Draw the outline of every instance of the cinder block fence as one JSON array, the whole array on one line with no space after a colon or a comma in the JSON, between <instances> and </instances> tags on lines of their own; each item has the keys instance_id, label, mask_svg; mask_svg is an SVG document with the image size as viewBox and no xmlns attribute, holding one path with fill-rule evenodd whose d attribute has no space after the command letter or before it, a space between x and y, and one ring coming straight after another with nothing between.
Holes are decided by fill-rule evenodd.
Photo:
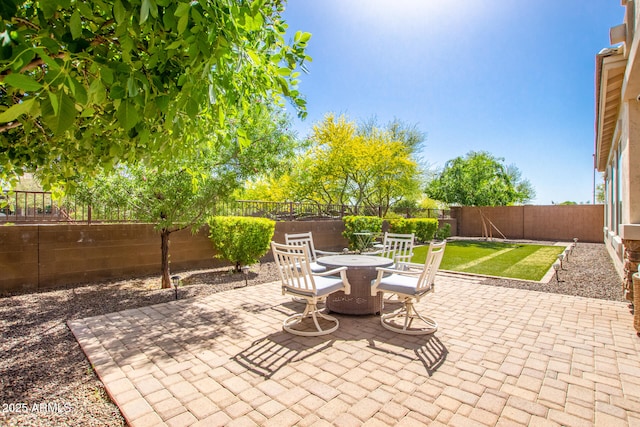
<instances>
[{"instance_id":1,"label":"cinder block fence","mask_svg":"<svg viewBox=\"0 0 640 427\"><path fill-rule=\"evenodd\" d=\"M72 284L93 282L158 274L160 270L160 237L150 224L101 224L85 225L52 224L48 225L0 225L0 293L7 292L33 291ZM509 239L551 240L569 241L576 237L583 242L603 242L604 211L602 205L578 205L574 206L520 206L496 208L485 208L485 215ZM204 228L193 236L189 230L173 233L170 242L170 259L172 272L201 268L224 267L224 262L216 258L208 235L208 229ZM292 221L276 222L274 241L284 242L284 233L312 231L317 249L340 250L348 244L341 234L344 229L343 220L322 220L318 221ZM452 234L462 236L482 236L481 220L476 208L452 208L451 219L445 220L452 225ZM272 260L269 253L263 260ZM493 237L500 237L495 231Z\"/></svg>"}]
</instances>

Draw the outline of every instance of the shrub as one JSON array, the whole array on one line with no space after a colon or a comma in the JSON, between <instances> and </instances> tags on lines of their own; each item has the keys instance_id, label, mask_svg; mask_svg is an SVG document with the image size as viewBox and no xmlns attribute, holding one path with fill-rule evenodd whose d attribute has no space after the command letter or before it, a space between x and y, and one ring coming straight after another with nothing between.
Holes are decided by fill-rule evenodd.
<instances>
[{"instance_id":1,"label":"shrub","mask_svg":"<svg viewBox=\"0 0 640 427\"><path fill-rule=\"evenodd\" d=\"M373 237L380 234L382 230L383 219L375 216L344 216L343 221L345 226L345 230L342 234L350 243L350 248L356 250L361 250L366 249L364 242L353 233L368 232L372 233Z\"/></svg>"},{"instance_id":2,"label":"shrub","mask_svg":"<svg viewBox=\"0 0 640 427\"><path fill-rule=\"evenodd\" d=\"M436 231L435 238L438 240L444 240L451 236L451 225L448 223L446 223Z\"/></svg>"},{"instance_id":3,"label":"shrub","mask_svg":"<svg viewBox=\"0 0 640 427\"><path fill-rule=\"evenodd\" d=\"M418 241L424 242L428 242L433 239L437 229L438 224L438 220L433 218L414 218L409 220L415 224L415 234Z\"/></svg>"},{"instance_id":4,"label":"shrub","mask_svg":"<svg viewBox=\"0 0 640 427\"><path fill-rule=\"evenodd\" d=\"M416 222L414 221L403 218L399 218L395 219L388 220L389 224L390 232L394 233L405 234L410 234L416 232Z\"/></svg>"},{"instance_id":5,"label":"shrub","mask_svg":"<svg viewBox=\"0 0 640 427\"><path fill-rule=\"evenodd\" d=\"M248 265L258 262L259 258L268 252L275 229L275 221L264 218L215 216L208 219L210 233L209 237L217 253L215 256L231 262L235 265L235 271L239 272L242 265Z\"/></svg>"}]
</instances>

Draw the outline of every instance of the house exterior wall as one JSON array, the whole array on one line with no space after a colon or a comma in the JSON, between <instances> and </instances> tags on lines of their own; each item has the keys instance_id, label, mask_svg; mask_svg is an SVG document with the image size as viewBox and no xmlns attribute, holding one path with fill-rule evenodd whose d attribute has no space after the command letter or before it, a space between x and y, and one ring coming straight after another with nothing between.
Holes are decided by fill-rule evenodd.
<instances>
[{"instance_id":1,"label":"house exterior wall","mask_svg":"<svg viewBox=\"0 0 640 427\"><path fill-rule=\"evenodd\" d=\"M638 51L640 44L640 34L637 30L637 24L640 20L640 8L635 8L635 2L622 0L621 5L625 7L624 22L611 31L611 42L617 46L602 50L596 57L596 109L595 168L603 174L605 187L605 207L603 227L603 236L607 249L623 279L626 298L633 302L633 284L632 275L637 272L640 261L640 55Z\"/></svg>"}]
</instances>

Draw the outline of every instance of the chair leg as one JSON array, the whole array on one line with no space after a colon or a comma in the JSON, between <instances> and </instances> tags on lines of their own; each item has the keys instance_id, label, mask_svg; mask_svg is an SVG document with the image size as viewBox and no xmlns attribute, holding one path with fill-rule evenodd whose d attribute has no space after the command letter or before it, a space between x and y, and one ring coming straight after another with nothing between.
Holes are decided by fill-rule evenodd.
<instances>
[{"instance_id":1,"label":"chair leg","mask_svg":"<svg viewBox=\"0 0 640 427\"><path fill-rule=\"evenodd\" d=\"M307 300L305 298L299 297L292 297L292 301L305 304L307 303ZM326 297L322 297L324 298L319 298L317 302L319 303L317 304L325 303L326 301Z\"/></svg>"},{"instance_id":2,"label":"chair leg","mask_svg":"<svg viewBox=\"0 0 640 427\"><path fill-rule=\"evenodd\" d=\"M317 336L329 334L337 330L339 326L339 322L337 318L325 314L318 310L317 304L307 301L307 304L303 313L298 313L291 316L284 320L283 325L284 330L295 335L306 336ZM311 317L315 326L316 330L304 330L294 329L294 327L300 325L304 319L308 318ZM328 329L323 329L318 321L318 317L329 321L336 324Z\"/></svg>"},{"instance_id":3,"label":"chair leg","mask_svg":"<svg viewBox=\"0 0 640 427\"><path fill-rule=\"evenodd\" d=\"M423 316L415 310L412 300L405 299L403 306L399 311L381 315L381 324L385 328L398 333L413 335L421 335L430 334L436 332L438 327L437 322L427 316ZM423 323L423 326L412 328L413 322L417 319ZM391 321L395 319L402 323L402 326L396 322Z\"/></svg>"}]
</instances>

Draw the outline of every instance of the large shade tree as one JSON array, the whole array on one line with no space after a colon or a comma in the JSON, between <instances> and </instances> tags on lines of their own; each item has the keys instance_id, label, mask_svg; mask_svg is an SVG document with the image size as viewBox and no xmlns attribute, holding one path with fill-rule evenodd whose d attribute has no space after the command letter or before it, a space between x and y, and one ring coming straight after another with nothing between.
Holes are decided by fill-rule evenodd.
<instances>
[{"instance_id":1,"label":"large shade tree","mask_svg":"<svg viewBox=\"0 0 640 427\"><path fill-rule=\"evenodd\" d=\"M291 173L277 177L272 175L260 182L253 182L249 193L253 197L273 200L284 197L294 200L315 202L324 205L354 205L359 209L364 208L377 213L380 207L384 215L393 204L408 197L415 198L419 191L420 168L413 155L415 146L406 143L404 139L391 131L368 125L359 128L355 123L348 121L345 116L336 117L330 113L320 122L315 125L306 150L291 167Z\"/></svg>"},{"instance_id":2,"label":"large shade tree","mask_svg":"<svg viewBox=\"0 0 640 427\"><path fill-rule=\"evenodd\" d=\"M0 4L0 179L5 180L36 169L44 186L113 167L119 163L151 160L158 164L183 156L193 156L202 149L212 149L210 138L194 138L190 136L192 120L216 120L217 140L246 147L250 143L244 124L246 115L253 104L289 99L301 115L305 116L305 102L296 88L299 71L309 59L304 52L311 34L297 32L289 45L284 38L287 27L281 16L284 6L282 0L3 0Z\"/></svg>"},{"instance_id":3,"label":"large shade tree","mask_svg":"<svg viewBox=\"0 0 640 427\"><path fill-rule=\"evenodd\" d=\"M442 171L427 185L426 192L429 197L452 205L471 206L502 206L521 203L525 203L533 198L535 194L528 180L523 180L519 171L515 166L505 166L502 158L498 158L485 151L471 151L464 156L460 156L446 162Z\"/></svg>"},{"instance_id":4,"label":"large shade tree","mask_svg":"<svg viewBox=\"0 0 640 427\"><path fill-rule=\"evenodd\" d=\"M430 198L444 202L451 205L470 206L477 206L483 222L483 233L488 236L493 226L490 221L484 214L482 207L493 206L501 206L525 203L535 197L535 193L529 181L521 178L521 173L515 165L504 166L504 159L496 157L485 151L471 151L464 156L460 156L446 162L443 170L429 182L426 188L426 193Z\"/></svg>"},{"instance_id":5,"label":"large shade tree","mask_svg":"<svg viewBox=\"0 0 640 427\"><path fill-rule=\"evenodd\" d=\"M293 133L289 130L287 116L281 111L257 104L247 115L245 125L246 135L253 143L243 148L238 144L225 144L222 139L216 139L215 127L210 127L211 120L195 120L192 127L192 138L205 138L201 133L209 132L210 148L168 161L160 167L150 167L140 163L135 165L121 165L114 171L108 170L89 180L83 180L78 184L76 194L92 205L116 206L127 211L132 218L155 225L161 237L161 272L163 289L170 287L169 242L171 233L188 228L197 231L215 211L216 205L224 202L249 178L258 173L279 168L281 164L293 156L296 143Z\"/></svg>"}]
</instances>

